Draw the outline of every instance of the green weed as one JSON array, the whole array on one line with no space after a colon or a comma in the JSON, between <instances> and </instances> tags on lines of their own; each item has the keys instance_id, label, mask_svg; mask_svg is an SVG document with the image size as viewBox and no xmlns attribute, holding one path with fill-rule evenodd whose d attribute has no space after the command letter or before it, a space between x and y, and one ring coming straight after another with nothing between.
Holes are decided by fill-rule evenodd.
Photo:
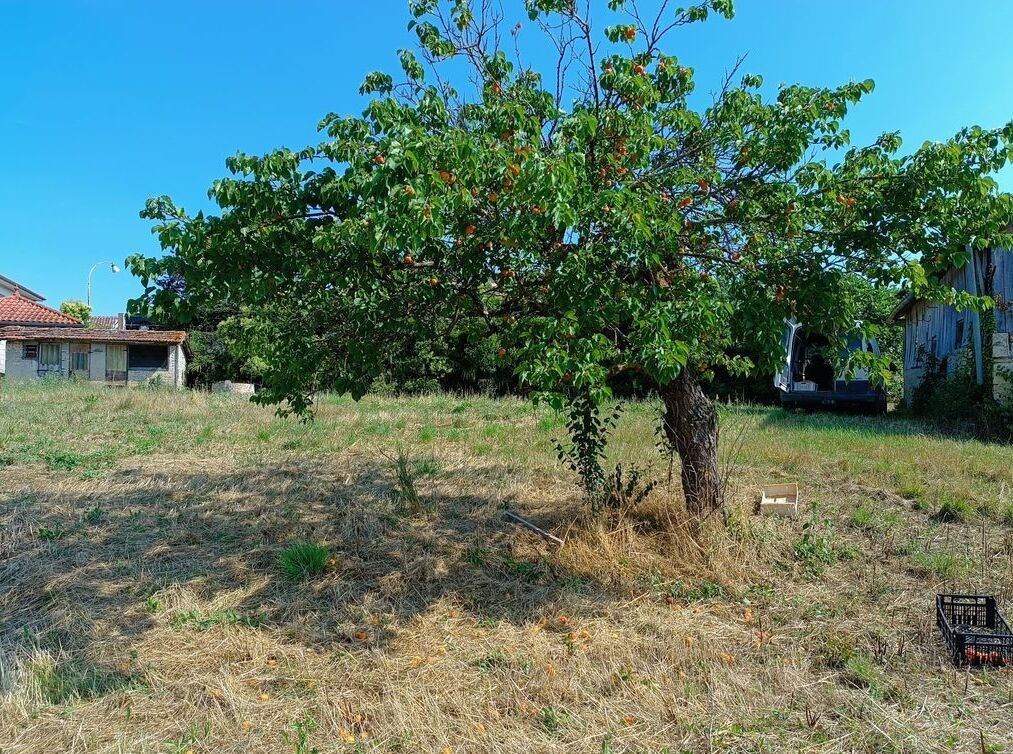
<instances>
[{"instance_id":1,"label":"green weed","mask_svg":"<svg viewBox=\"0 0 1013 754\"><path fill-rule=\"evenodd\" d=\"M480 669L484 673L489 673L498 668L509 666L509 658L501 649L496 651L482 657L475 661L474 665Z\"/></svg>"},{"instance_id":2,"label":"green weed","mask_svg":"<svg viewBox=\"0 0 1013 754\"><path fill-rule=\"evenodd\" d=\"M561 707L547 706L541 709L539 717L539 721L543 729L548 733L552 735L558 735L572 720L572 716L569 711Z\"/></svg>"},{"instance_id":3,"label":"green weed","mask_svg":"<svg viewBox=\"0 0 1013 754\"><path fill-rule=\"evenodd\" d=\"M84 457L79 454L71 452L57 452L46 456L45 461L47 468L52 471L58 470L69 471L81 466L84 462Z\"/></svg>"}]
</instances>

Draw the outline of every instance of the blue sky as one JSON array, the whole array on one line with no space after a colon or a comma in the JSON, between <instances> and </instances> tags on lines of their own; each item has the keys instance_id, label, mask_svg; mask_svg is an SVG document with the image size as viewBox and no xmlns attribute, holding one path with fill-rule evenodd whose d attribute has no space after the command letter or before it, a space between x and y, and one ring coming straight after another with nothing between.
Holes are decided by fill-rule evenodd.
<instances>
[{"instance_id":1,"label":"blue sky","mask_svg":"<svg viewBox=\"0 0 1013 754\"><path fill-rule=\"evenodd\" d=\"M53 306L68 298L84 298L87 270L95 262L158 249L149 227L137 214L148 196L169 194L189 209L207 206L206 188L224 172L223 159L236 151L259 152L278 146L301 147L316 140L315 124L329 111L358 112L363 104L356 91L365 73L378 69L397 72L395 49L410 44L405 0L289 0L59 1L35 2L0 0L0 272L44 293ZM1013 45L1013 1L991 0L739 0L734 21L716 20L675 33L667 49L697 70L700 89L709 91L738 56L748 54L743 70L762 74L770 86L785 82L827 85L873 77L878 88L848 119L856 143L869 141L884 130L900 130L908 147L949 136L966 123L994 127L1013 119ZM128 272L95 274L93 300L97 313L115 313L141 288ZM1000 177L1003 187L1013 191L1013 171ZM534 28L522 30L522 39L537 39Z\"/></svg>"}]
</instances>

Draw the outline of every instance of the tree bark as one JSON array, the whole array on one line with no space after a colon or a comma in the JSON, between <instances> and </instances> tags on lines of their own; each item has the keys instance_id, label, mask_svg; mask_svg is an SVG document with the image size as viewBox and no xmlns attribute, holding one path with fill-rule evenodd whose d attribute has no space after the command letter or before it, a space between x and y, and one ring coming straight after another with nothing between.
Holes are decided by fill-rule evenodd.
<instances>
[{"instance_id":1,"label":"tree bark","mask_svg":"<svg viewBox=\"0 0 1013 754\"><path fill-rule=\"evenodd\" d=\"M664 404L663 428L670 447L677 452L681 461L681 478L687 509L693 514L706 515L723 505L723 492L718 463L718 439L719 435L717 413L710 399L704 394L696 377L685 368L678 378L661 389L661 394Z\"/></svg>"}]
</instances>

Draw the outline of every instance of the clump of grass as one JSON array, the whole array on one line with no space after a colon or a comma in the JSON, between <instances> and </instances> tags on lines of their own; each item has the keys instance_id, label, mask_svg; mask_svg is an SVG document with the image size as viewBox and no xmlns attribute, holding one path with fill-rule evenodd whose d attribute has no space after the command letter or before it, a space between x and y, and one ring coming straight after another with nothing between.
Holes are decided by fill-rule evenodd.
<instances>
[{"instance_id":1,"label":"clump of grass","mask_svg":"<svg viewBox=\"0 0 1013 754\"><path fill-rule=\"evenodd\" d=\"M327 547L315 544L303 542L298 542L290 545L282 552L279 558L279 567L286 578L293 581L305 581L322 575L326 570L331 551Z\"/></svg>"},{"instance_id":2,"label":"clump of grass","mask_svg":"<svg viewBox=\"0 0 1013 754\"><path fill-rule=\"evenodd\" d=\"M235 626L256 627L262 624L262 618L257 615L240 613L232 609L223 610L206 613L198 609L194 609L185 612L177 613L170 618L169 623L176 628L189 628L199 631L204 631L217 626ZM156 612L160 607L156 600L154 605L146 604L146 608L151 612Z\"/></svg>"},{"instance_id":3,"label":"clump of grass","mask_svg":"<svg viewBox=\"0 0 1013 754\"><path fill-rule=\"evenodd\" d=\"M1002 523L1007 526L1013 526L1013 504L1010 504L1003 507L999 515L999 518Z\"/></svg>"},{"instance_id":4,"label":"clump of grass","mask_svg":"<svg viewBox=\"0 0 1013 754\"><path fill-rule=\"evenodd\" d=\"M843 669L859 652L854 636L843 634L834 634L826 642L820 653L820 658L825 665L832 669Z\"/></svg>"},{"instance_id":5,"label":"clump of grass","mask_svg":"<svg viewBox=\"0 0 1013 754\"><path fill-rule=\"evenodd\" d=\"M59 528L55 529L43 526L38 529L37 536L42 541L54 541L60 538L62 532Z\"/></svg>"},{"instance_id":6,"label":"clump of grass","mask_svg":"<svg viewBox=\"0 0 1013 754\"><path fill-rule=\"evenodd\" d=\"M901 694L900 689L890 682L879 669L869 655L862 652L857 652L846 660L843 669L843 680L850 685L865 689L873 698L883 701L896 700Z\"/></svg>"},{"instance_id":7,"label":"clump of grass","mask_svg":"<svg viewBox=\"0 0 1013 754\"><path fill-rule=\"evenodd\" d=\"M131 677L99 668L82 666L69 662L60 663L48 658L33 661L29 666L31 681L41 699L50 704L65 704L76 699L88 699L95 698L115 690L122 689L135 684Z\"/></svg>"},{"instance_id":8,"label":"clump of grass","mask_svg":"<svg viewBox=\"0 0 1013 754\"><path fill-rule=\"evenodd\" d=\"M912 551L910 558L916 570L924 575L931 576L944 581L949 581L954 579L964 572L967 566L966 558L958 557L951 552L941 551L930 552L923 549Z\"/></svg>"},{"instance_id":9,"label":"clump of grass","mask_svg":"<svg viewBox=\"0 0 1013 754\"><path fill-rule=\"evenodd\" d=\"M434 477L438 475L440 471L440 464L432 457L419 459L415 464L415 471L417 476L426 477Z\"/></svg>"},{"instance_id":10,"label":"clump of grass","mask_svg":"<svg viewBox=\"0 0 1013 754\"><path fill-rule=\"evenodd\" d=\"M943 522L962 522L967 520L974 514L974 508L965 498L948 497L944 499L934 517L937 520Z\"/></svg>"},{"instance_id":11,"label":"clump of grass","mask_svg":"<svg viewBox=\"0 0 1013 754\"><path fill-rule=\"evenodd\" d=\"M877 522L876 513L873 507L862 501L852 512L850 518L852 525L859 529L867 531L873 530L877 528Z\"/></svg>"}]
</instances>

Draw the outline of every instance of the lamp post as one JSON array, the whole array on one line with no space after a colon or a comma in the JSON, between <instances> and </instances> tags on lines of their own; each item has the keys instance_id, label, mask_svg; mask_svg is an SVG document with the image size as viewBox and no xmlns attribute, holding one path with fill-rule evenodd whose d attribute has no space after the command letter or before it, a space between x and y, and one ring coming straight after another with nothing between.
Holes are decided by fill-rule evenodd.
<instances>
[{"instance_id":1,"label":"lamp post","mask_svg":"<svg viewBox=\"0 0 1013 754\"><path fill-rule=\"evenodd\" d=\"M91 304L91 294L92 276L96 269L104 265L109 265L112 273L116 273L120 272L120 268L113 262L107 260L105 261L98 262L92 266L88 274L87 281L87 304L90 310Z\"/></svg>"}]
</instances>

